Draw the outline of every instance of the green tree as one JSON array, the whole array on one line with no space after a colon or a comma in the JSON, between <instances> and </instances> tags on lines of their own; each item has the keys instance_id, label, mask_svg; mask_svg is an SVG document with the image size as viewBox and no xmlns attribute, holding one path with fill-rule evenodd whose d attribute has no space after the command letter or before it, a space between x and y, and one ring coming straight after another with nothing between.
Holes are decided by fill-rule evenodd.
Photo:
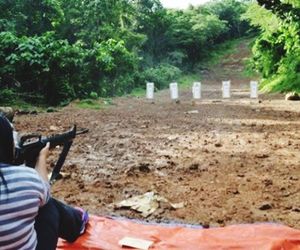
<instances>
[{"instance_id":1,"label":"green tree","mask_svg":"<svg viewBox=\"0 0 300 250\"><path fill-rule=\"evenodd\" d=\"M262 89L269 91L291 91L293 90L300 91L300 36L300 9L298 1L279 1L275 1L271 4L267 1L259 0L257 5L249 9L245 16L245 17L250 19L253 25L258 25L262 31L253 48L253 64L256 69L261 72L264 78L262 84ZM255 10L260 10L255 12L260 14L259 18L252 12ZM268 23L274 22L272 26L268 27Z\"/></svg>"},{"instance_id":2,"label":"green tree","mask_svg":"<svg viewBox=\"0 0 300 250\"><path fill-rule=\"evenodd\" d=\"M0 31L10 31L15 33L19 35L39 35L43 33L48 31L52 31L58 26L61 21L63 17L63 11L60 6L59 0L17 0L13 1L9 0L0 0Z\"/></svg>"},{"instance_id":3,"label":"green tree","mask_svg":"<svg viewBox=\"0 0 300 250\"><path fill-rule=\"evenodd\" d=\"M30 101L43 101L55 104L76 98L90 97L90 93L94 93L98 96L111 96L129 92L135 87L144 86L145 82L151 80L157 81L157 85L163 87L180 74L182 69L188 70L206 57L216 44L236 36L244 35L243 22L239 18L245 7L243 2L236 0L215 1L203 6L182 11L164 9L159 0L72 0L0 0L0 85L5 88L4 96L18 95L26 97Z\"/></svg>"},{"instance_id":4,"label":"green tree","mask_svg":"<svg viewBox=\"0 0 300 250\"><path fill-rule=\"evenodd\" d=\"M227 33L223 35L223 39L226 39L235 37L239 37L243 35L249 30L249 27L248 22L244 21L246 20L241 19L241 15L247 10L248 6L247 1L225 0L218 0L209 3L203 8L219 17L220 20L228 22L227 23L228 32Z\"/></svg>"}]
</instances>

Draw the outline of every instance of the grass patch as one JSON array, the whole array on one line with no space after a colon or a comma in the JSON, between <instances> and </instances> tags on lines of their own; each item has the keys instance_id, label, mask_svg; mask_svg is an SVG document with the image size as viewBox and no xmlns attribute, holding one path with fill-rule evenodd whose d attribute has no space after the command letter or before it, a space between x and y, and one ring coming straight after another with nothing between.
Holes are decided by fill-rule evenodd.
<instances>
[{"instance_id":1,"label":"grass patch","mask_svg":"<svg viewBox=\"0 0 300 250\"><path fill-rule=\"evenodd\" d=\"M229 41L228 41L216 46L214 50L209 53L209 59L204 63L200 63L202 64L206 67L211 67L216 65L225 57L230 54L236 53L238 44L239 44L245 39L237 39Z\"/></svg>"},{"instance_id":2,"label":"grass patch","mask_svg":"<svg viewBox=\"0 0 300 250\"><path fill-rule=\"evenodd\" d=\"M9 106L15 109L15 110L19 110L30 113L30 112L34 111L41 112L55 112L61 108L65 106L69 105L70 102L63 103L57 106L52 107L44 104L40 104L34 105L25 101L21 99L16 99L12 102L8 103L1 103L0 101L0 106ZM89 98L87 99L83 99L78 101L78 100L73 102L77 108L86 109L91 109L98 110L104 108L108 106L113 105L113 101L112 98L101 98L93 99Z\"/></svg>"},{"instance_id":3,"label":"grass patch","mask_svg":"<svg viewBox=\"0 0 300 250\"><path fill-rule=\"evenodd\" d=\"M250 57L246 59L245 59L243 63L244 63L244 69L241 73L241 76L244 77L250 78L255 77L260 77L261 75L259 73L254 70L253 65L252 58ZM249 50L251 51L252 48L256 39L256 37L251 37L253 38L248 39L248 46Z\"/></svg>"},{"instance_id":4,"label":"grass patch","mask_svg":"<svg viewBox=\"0 0 300 250\"><path fill-rule=\"evenodd\" d=\"M251 64L251 59L249 58L244 61L244 68L242 72L241 71L241 76L244 77L249 78L258 77L260 76L253 68Z\"/></svg>"},{"instance_id":5,"label":"grass patch","mask_svg":"<svg viewBox=\"0 0 300 250\"><path fill-rule=\"evenodd\" d=\"M82 100L81 100L77 103L76 104L77 107L83 109L91 109L98 110L104 107L107 104L100 104L98 100L90 99L84 99Z\"/></svg>"},{"instance_id":6,"label":"grass patch","mask_svg":"<svg viewBox=\"0 0 300 250\"><path fill-rule=\"evenodd\" d=\"M36 109L42 110L46 108L44 107L38 107L29 103L26 102L22 100L16 100L10 105L15 109L21 109L27 111L34 110L38 110Z\"/></svg>"},{"instance_id":7,"label":"grass patch","mask_svg":"<svg viewBox=\"0 0 300 250\"><path fill-rule=\"evenodd\" d=\"M146 90L144 88L140 87L138 88L133 89L129 95L129 96L138 97L142 97L146 95Z\"/></svg>"},{"instance_id":8,"label":"grass patch","mask_svg":"<svg viewBox=\"0 0 300 250\"><path fill-rule=\"evenodd\" d=\"M286 73L287 74L276 75L271 78L263 80L260 85L260 89L264 92L281 92L279 93L295 92L300 93L300 87L298 83L300 82L300 73L294 74L291 72L290 74Z\"/></svg>"},{"instance_id":9,"label":"grass patch","mask_svg":"<svg viewBox=\"0 0 300 250\"><path fill-rule=\"evenodd\" d=\"M33 111L42 112L46 111L47 107L48 106L37 104L39 105L35 105L27 102L21 99L17 98L12 101L8 102L0 102L0 106L7 107L7 106L11 107L15 110L17 110L27 112L29 113Z\"/></svg>"},{"instance_id":10,"label":"grass patch","mask_svg":"<svg viewBox=\"0 0 300 250\"><path fill-rule=\"evenodd\" d=\"M184 75L179 78L178 81L179 86L183 88L190 88L193 84L195 82L199 82L201 80L201 76L198 74L194 74L196 73L192 74L192 73L190 74Z\"/></svg>"},{"instance_id":11,"label":"grass patch","mask_svg":"<svg viewBox=\"0 0 300 250\"><path fill-rule=\"evenodd\" d=\"M223 59L225 63L226 61L225 57L231 54L237 53L238 51L239 44L244 43L250 48L252 47L253 41L257 38L253 37L244 37L232 40L231 40L215 46L214 50L209 53L209 57L200 62L200 66L203 66L209 68L219 64ZM228 60L233 60L229 58Z\"/></svg>"}]
</instances>

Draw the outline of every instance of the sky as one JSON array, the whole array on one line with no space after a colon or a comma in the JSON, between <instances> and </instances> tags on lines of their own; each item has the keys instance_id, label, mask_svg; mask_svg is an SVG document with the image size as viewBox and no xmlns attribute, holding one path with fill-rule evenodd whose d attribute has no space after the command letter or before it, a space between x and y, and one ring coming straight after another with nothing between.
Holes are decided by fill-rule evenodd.
<instances>
[{"instance_id":1,"label":"sky","mask_svg":"<svg viewBox=\"0 0 300 250\"><path fill-rule=\"evenodd\" d=\"M163 6L167 8L178 8L182 9L187 8L190 4L195 5L199 5L209 1L210 0L160 0Z\"/></svg>"}]
</instances>

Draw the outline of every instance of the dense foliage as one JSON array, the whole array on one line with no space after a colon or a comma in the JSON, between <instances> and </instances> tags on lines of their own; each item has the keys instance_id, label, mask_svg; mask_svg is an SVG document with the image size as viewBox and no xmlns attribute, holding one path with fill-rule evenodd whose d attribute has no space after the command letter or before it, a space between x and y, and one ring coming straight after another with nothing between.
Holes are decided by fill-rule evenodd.
<instances>
[{"instance_id":1,"label":"dense foliage","mask_svg":"<svg viewBox=\"0 0 300 250\"><path fill-rule=\"evenodd\" d=\"M263 77L262 86L263 90L270 91L279 91L283 92L292 91L300 92L300 4L299 0L275 0L271 1L263 0L258 0L258 3L252 4L245 15L245 18L249 19L253 25L260 27L261 31L261 35L257 40L253 48L253 64L256 69L262 73Z\"/></svg>"},{"instance_id":2,"label":"dense foliage","mask_svg":"<svg viewBox=\"0 0 300 250\"><path fill-rule=\"evenodd\" d=\"M184 10L168 10L163 7L159 0L29 0L0 0L0 102L12 101L16 98L21 98L31 102L57 104L77 98L82 98L90 96L113 96L130 92L133 88L144 86L145 81L154 81L158 87L162 88L181 74L182 70L191 70L202 60L208 57L209 53L215 45L229 39L245 35L248 29L248 23L239 17L246 11L247 1L229 0L215 0L205 5Z\"/></svg>"}]
</instances>

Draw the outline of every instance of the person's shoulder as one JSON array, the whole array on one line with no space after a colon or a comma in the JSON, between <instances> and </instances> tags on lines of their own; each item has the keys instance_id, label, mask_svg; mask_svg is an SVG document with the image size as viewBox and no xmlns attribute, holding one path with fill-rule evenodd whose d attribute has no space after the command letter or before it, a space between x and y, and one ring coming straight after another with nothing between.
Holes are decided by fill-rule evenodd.
<instances>
[{"instance_id":1,"label":"person's shoulder","mask_svg":"<svg viewBox=\"0 0 300 250\"><path fill-rule=\"evenodd\" d=\"M4 173L5 174L15 174L27 176L29 175L32 176L37 176L37 173L35 169L27 167L28 166L22 165L12 165L4 164L6 165L1 165L0 168Z\"/></svg>"},{"instance_id":2,"label":"person's shoulder","mask_svg":"<svg viewBox=\"0 0 300 250\"><path fill-rule=\"evenodd\" d=\"M12 183L15 182L21 183L22 182L27 184L30 183L30 185L38 185L48 187L49 184L41 178L37 171L33 168L28 167L24 165L14 166L16 165L7 165L7 166L3 168L0 165L0 169L4 176L7 181Z\"/></svg>"},{"instance_id":3,"label":"person's shoulder","mask_svg":"<svg viewBox=\"0 0 300 250\"><path fill-rule=\"evenodd\" d=\"M23 164L21 165L4 164L1 164L1 168L3 169L4 168L7 170L16 170L27 171L32 172L32 169L34 172L34 169L32 168L30 168Z\"/></svg>"}]
</instances>

